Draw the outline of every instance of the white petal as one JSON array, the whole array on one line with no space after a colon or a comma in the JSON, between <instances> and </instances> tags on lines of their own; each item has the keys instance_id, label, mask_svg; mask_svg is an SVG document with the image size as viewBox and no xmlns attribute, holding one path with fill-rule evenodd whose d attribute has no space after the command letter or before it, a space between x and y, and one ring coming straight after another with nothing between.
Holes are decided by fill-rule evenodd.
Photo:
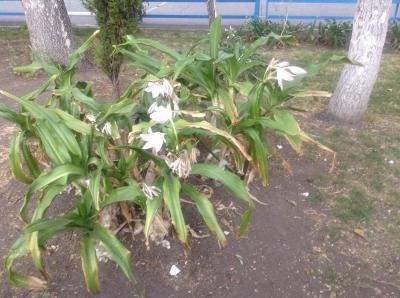
<instances>
[{"instance_id":1,"label":"white petal","mask_svg":"<svg viewBox=\"0 0 400 298\"><path fill-rule=\"evenodd\" d=\"M278 76L281 80L286 81L293 81L294 79L294 75L284 69L277 69L277 78Z\"/></svg>"},{"instance_id":2,"label":"white petal","mask_svg":"<svg viewBox=\"0 0 400 298\"><path fill-rule=\"evenodd\" d=\"M289 66L289 62L285 61L283 61L278 63L274 66L277 68L281 68Z\"/></svg>"},{"instance_id":3,"label":"white petal","mask_svg":"<svg viewBox=\"0 0 400 298\"><path fill-rule=\"evenodd\" d=\"M145 141L145 143L143 147L142 148L146 150L148 149L152 149L156 151L158 153L161 149L165 140L165 135L164 133L156 132L155 133L141 134L140 136L143 141Z\"/></svg>"},{"instance_id":4,"label":"white petal","mask_svg":"<svg viewBox=\"0 0 400 298\"><path fill-rule=\"evenodd\" d=\"M168 97L172 96L173 92L173 87L168 80L164 79L163 82L163 95Z\"/></svg>"},{"instance_id":5,"label":"white petal","mask_svg":"<svg viewBox=\"0 0 400 298\"><path fill-rule=\"evenodd\" d=\"M292 73L296 75L302 75L307 73L304 69L296 66L289 66L291 67L286 67L286 69L290 71Z\"/></svg>"},{"instance_id":6,"label":"white petal","mask_svg":"<svg viewBox=\"0 0 400 298\"><path fill-rule=\"evenodd\" d=\"M160 123L162 124L168 121L173 118L173 112L170 105L166 106L168 107L160 106L159 106L152 108L155 110L150 114L150 118L158 123Z\"/></svg>"},{"instance_id":7,"label":"white petal","mask_svg":"<svg viewBox=\"0 0 400 298\"><path fill-rule=\"evenodd\" d=\"M149 108L148 110L148 114L150 114L156 111L156 110L158 106L157 102L154 102Z\"/></svg>"}]
</instances>

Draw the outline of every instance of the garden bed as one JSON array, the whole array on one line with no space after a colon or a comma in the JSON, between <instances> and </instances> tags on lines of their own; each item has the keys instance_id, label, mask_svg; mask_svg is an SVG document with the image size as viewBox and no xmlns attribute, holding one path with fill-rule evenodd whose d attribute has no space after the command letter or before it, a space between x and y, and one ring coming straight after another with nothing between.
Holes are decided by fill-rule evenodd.
<instances>
[{"instance_id":1,"label":"garden bed","mask_svg":"<svg viewBox=\"0 0 400 298\"><path fill-rule=\"evenodd\" d=\"M325 120L322 112L326 102L312 98L294 103L297 107L306 108L307 113L298 113L297 117L306 131L311 133L338 153L336 169L329 175L330 156L312 147L307 147L303 156L294 155L284 140L280 140L282 154L291 165L292 175L285 170L279 160L272 160L270 186L266 191L257 181L251 185L251 192L267 206L259 205L252 220L250 231L244 238L236 239L233 228L239 219L237 212L242 212L240 204L221 188L214 187L213 202L223 220L222 225L229 242L227 248L220 249L215 238L191 239L191 250L186 252L176 239L170 236L171 249L153 245L147 251L141 234L133 238L130 229L122 230L120 237L133 254L133 270L138 283L132 287L112 261L101 265L102 297L118 296L123 297L141 296L150 297L224 296L243 297L389 297L400 297L400 281L399 263L400 235L399 220L400 194L397 186L400 176L400 138L398 134L400 126L400 92L397 87L400 59L397 52L387 52L384 56L382 70L369 110L362 124L345 128ZM78 234L68 233L54 239L47 253L46 262L51 277L47 289L39 293L10 288L4 274L0 272L0 297L88 297L80 266ZM25 187L13 180L8 167L8 142L15 128L1 119L2 132L0 143L0 180L2 207L0 211L0 254L3 258L21 230L21 224L16 216ZM29 62L26 33L6 34L2 30L0 44L0 88L20 96L36 88L46 78L40 74L29 78L14 75L12 70L14 66ZM277 50L264 49L265 60L273 56L304 66L334 52L323 48L297 47ZM145 35L182 48L188 46L204 32L144 31ZM306 84L314 89L333 91L341 66L329 67L319 78L312 78ZM79 72L78 76L95 84L102 93L97 95L105 99L112 91L107 78L94 69ZM200 235L209 233L194 211L188 223ZM58 203L64 208L70 204L70 197L64 195ZM176 265L181 271L176 277L168 273L172 265ZM122 81L132 80L133 71L124 71ZM22 270L32 269L28 259ZM0 98L0 102L10 104L5 98ZM187 204L183 206L190 211L192 206Z\"/></svg>"}]
</instances>

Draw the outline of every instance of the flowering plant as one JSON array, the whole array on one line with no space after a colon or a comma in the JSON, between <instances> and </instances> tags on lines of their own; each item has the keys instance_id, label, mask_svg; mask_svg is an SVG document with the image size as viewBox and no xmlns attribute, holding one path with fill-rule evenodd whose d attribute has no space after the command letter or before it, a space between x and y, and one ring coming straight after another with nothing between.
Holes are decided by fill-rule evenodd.
<instances>
[{"instance_id":1,"label":"flowering plant","mask_svg":"<svg viewBox=\"0 0 400 298\"><path fill-rule=\"evenodd\" d=\"M46 242L56 234L76 228L82 232L81 252L82 266L88 290L93 293L99 292L98 260L104 256L113 259L130 280L134 280L130 265L130 253L115 236L123 226L142 219L147 246L160 221L166 230L171 222L178 238L185 247L189 247L188 234L181 197L185 196L193 202L208 227L216 236L222 246L226 245L227 240L218 222L211 200L192 183L190 177L199 176L219 181L235 196L245 202L249 208L243 213L238 233L245 233L255 206L255 199L240 176L246 176L249 182L257 172L265 185L268 177L267 169L269 154L273 154L273 149L264 138L266 132L272 131L285 136L295 149L300 150L301 141L314 141L303 132L283 102L295 97L306 96L305 92L296 92L288 85L296 76L305 74L305 70L285 62L253 60L253 54L274 35L262 38L243 51L227 52L220 50L221 21L218 17L211 27L209 39L210 53L195 52L195 47L181 54L155 41L128 36L126 42L115 49L133 61L135 66L146 71L141 79L134 81L116 101L111 103L100 103L95 100L90 85L73 80L79 56L90 47L94 35L70 56L70 65L65 68L42 64L50 78L37 90L20 98L4 91L0 93L21 105L21 111L17 112L4 105L0 106L0 115L18 125L21 130L12 139L10 151L11 169L16 179L29 185L19 214L25 225L24 234L13 246L5 262L5 269L11 282L16 286L43 287L48 276L42 257ZM54 217L49 217L47 211L60 194L73 189L75 193L73 209ZM31 253L33 262L44 278L22 275L12 270L15 259ZM169 57L168 62L159 60L148 53L143 47L158 49ZM265 67L264 77L249 81L246 77L256 67ZM35 100L49 90L51 95L44 105ZM116 213L120 213L125 221L116 223ZM31 216L28 211L35 202L34 212Z\"/></svg>"}]
</instances>

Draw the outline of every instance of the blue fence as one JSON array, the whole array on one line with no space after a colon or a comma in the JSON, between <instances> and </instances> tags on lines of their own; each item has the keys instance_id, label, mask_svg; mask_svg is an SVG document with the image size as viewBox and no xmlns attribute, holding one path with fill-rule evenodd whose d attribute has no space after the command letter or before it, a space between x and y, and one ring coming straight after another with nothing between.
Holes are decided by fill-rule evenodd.
<instances>
[{"instance_id":1,"label":"blue fence","mask_svg":"<svg viewBox=\"0 0 400 298\"><path fill-rule=\"evenodd\" d=\"M254 4L254 10L253 14L249 15L223 15L223 19L237 19L258 18L260 15L260 0L215 0L219 3L250 3ZM209 15L203 14L205 15L195 14L147 14L143 17L148 18L184 18L207 19ZM206 0L145 0L150 3L153 2L158 2L163 1L161 2L176 3L204 3L205 6Z\"/></svg>"},{"instance_id":2,"label":"blue fence","mask_svg":"<svg viewBox=\"0 0 400 298\"><path fill-rule=\"evenodd\" d=\"M324 15L315 16L311 15L273 15L269 14L269 9L270 5L274 3L279 4L346 4L353 5L357 4L357 0L266 0L266 13L265 17L268 19L280 19L303 20L321 20L328 19L345 20L349 20L353 19L353 16L346 16ZM392 3L396 6L393 15L391 19L395 20L400 19L399 12L400 0L393 0Z\"/></svg>"},{"instance_id":3,"label":"blue fence","mask_svg":"<svg viewBox=\"0 0 400 298\"><path fill-rule=\"evenodd\" d=\"M344 4L355 5L358 0L217 0L217 3L248 3L254 5L254 9L252 14L223 14L223 19L242 19L266 17L268 19L280 19L301 20L322 20L327 19L348 20L353 18L353 16L327 15L297 15L269 14L271 5L282 4ZM145 15L145 18L154 19L206 19L209 17L205 14L152 14L150 13ZM154 3L166 2L167 3L202 3L206 4L206 0L147 0L147 2ZM1 16L24 16L23 11L2 11L1 6L0 7L0 22L1 20ZM400 0L392 0L395 7L392 19L399 20L400 18L399 12ZM0 4L7 2L20 2L20 0L0 0ZM262 13L261 5L261 1L265 1L265 13Z\"/></svg>"}]
</instances>

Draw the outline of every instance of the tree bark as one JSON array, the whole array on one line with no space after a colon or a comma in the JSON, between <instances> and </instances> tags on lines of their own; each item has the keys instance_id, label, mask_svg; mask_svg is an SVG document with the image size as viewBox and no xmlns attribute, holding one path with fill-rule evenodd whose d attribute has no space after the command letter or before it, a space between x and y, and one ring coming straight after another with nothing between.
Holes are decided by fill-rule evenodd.
<instances>
[{"instance_id":1,"label":"tree bark","mask_svg":"<svg viewBox=\"0 0 400 298\"><path fill-rule=\"evenodd\" d=\"M207 9L208 13L209 25L210 26L217 16L216 5L216 0L207 0Z\"/></svg>"},{"instance_id":2,"label":"tree bark","mask_svg":"<svg viewBox=\"0 0 400 298\"><path fill-rule=\"evenodd\" d=\"M68 55L72 52L74 44L71 23L63 0L22 0L22 3L25 10L26 20L32 49L35 55L47 61L55 62L66 66L68 62Z\"/></svg>"},{"instance_id":3,"label":"tree bark","mask_svg":"<svg viewBox=\"0 0 400 298\"><path fill-rule=\"evenodd\" d=\"M388 28L388 23L392 4L392 0L359 0L357 6L348 56L352 59L362 64L362 66L350 65L345 65L335 91L329 104L328 111L332 116L338 120L351 123L359 121L365 111L366 111L370 97L378 75L383 49Z\"/></svg>"}]
</instances>

